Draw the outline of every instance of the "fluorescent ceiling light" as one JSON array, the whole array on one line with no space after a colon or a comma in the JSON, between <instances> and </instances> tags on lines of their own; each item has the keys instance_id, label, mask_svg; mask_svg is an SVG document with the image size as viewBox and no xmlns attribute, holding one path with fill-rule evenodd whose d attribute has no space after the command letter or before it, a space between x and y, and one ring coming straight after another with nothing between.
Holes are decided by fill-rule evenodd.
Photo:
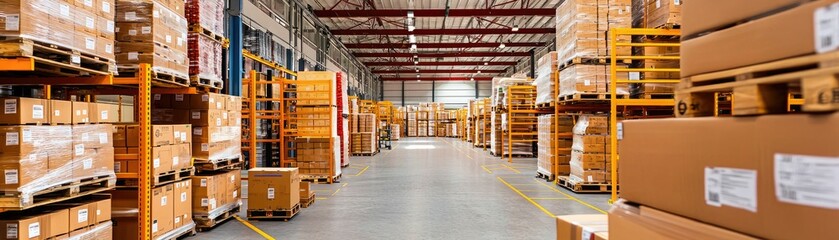
<instances>
[{"instance_id":1,"label":"fluorescent ceiling light","mask_svg":"<svg viewBox=\"0 0 839 240\"><path fill-rule=\"evenodd\" d=\"M514 32L515 32L519 31L519 27L517 25L513 27L512 30Z\"/></svg>"},{"instance_id":2,"label":"fluorescent ceiling light","mask_svg":"<svg viewBox=\"0 0 839 240\"><path fill-rule=\"evenodd\" d=\"M417 65L418 65L419 61L414 61L414 64Z\"/></svg>"},{"instance_id":3,"label":"fluorescent ceiling light","mask_svg":"<svg viewBox=\"0 0 839 240\"><path fill-rule=\"evenodd\" d=\"M503 43L502 42L499 46L499 48L503 49L504 48L507 46Z\"/></svg>"},{"instance_id":4,"label":"fluorescent ceiling light","mask_svg":"<svg viewBox=\"0 0 839 240\"><path fill-rule=\"evenodd\" d=\"M482 72L479 70L476 72L479 74Z\"/></svg>"},{"instance_id":5,"label":"fluorescent ceiling light","mask_svg":"<svg viewBox=\"0 0 839 240\"><path fill-rule=\"evenodd\" d=\"M488 65L488 62L484 62L484 65Z\"/></svg>"},{"instance_id":6,"label":"fluorescent ceiling light","mask_svg":"<svg viewBox=\"0 0 839 240\"><path fill-rule=\"evenodd\" d=\"M418 79L417 82L421 82L422 81Z\"/></svg>"},{"instance_id":7,"label":"fluorescent ceiling light","mask_svg":"<svg viewBox=\"0 0 839 240\"><path fill-rule=\"evenodd\" d=\"M418 69L416 69L417 74L419 72L421 71Z\"/></svg>"},{"instance_id":8,"label":"fluorescent ceiling light","mask_svg":"<svg viewBox=\"0 0 839 240\"><path fill-rule=\"evenodd\" d=\"M413 26L408 26L407 28L409 32L413 32L415 29L415 27Z\"/></svg>"},{"instance_id":9,"label":"fluorescent ceiling light","mask_svg":"<svg viewBox=\"0 0 839 240\"><path fill-rule=\"evenodd\" d=\"M470 81L474 81L474 78L470 78Z\"/></svg>"},{"instance_id":10,"label":"fluorescent ceiling light","mask_svg":"<svg viewBox=\"0 0 839 240\"><path fill-rule=\"evenodd\" d=\"M409 42L413 44L415 44L417 41L416 37L414 36L416 35L409 35Z\"/></svg>"},{"instance_id":11,"label":"fluorescent ceiling light","mask_svg":"<svg viewBox=\"0 0 839 240\"><path fill-rule=\"evenodd\" d=\"M408 11L407 13L407 17L410 18L414 18L414 16L415 16L413 11Z\"/></svg>"},{"instance_id":12,"label":"fluorescent ceiling light","mask_svg":"<svg viewBox=\"0 0 839 240\"><path fill-rule=\"evenodd\" d=\"M416 50L417 48L417 44L412 44L411 47L412 50Z\"/></svg>"}]
</instances>

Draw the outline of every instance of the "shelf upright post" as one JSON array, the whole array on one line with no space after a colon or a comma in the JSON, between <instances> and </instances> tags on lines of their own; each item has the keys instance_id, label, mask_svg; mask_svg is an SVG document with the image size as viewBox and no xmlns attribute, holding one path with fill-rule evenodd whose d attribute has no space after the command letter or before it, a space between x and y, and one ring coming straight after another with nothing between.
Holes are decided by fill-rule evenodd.
<instances>
[{"instance_id":1,"label":"shelf upright post","mask_svg":"<svg viewBox=\"0 0 839 240\"><path fill-rule=\"evenodd\" d=\"M609 84L610 98L610 127L609 134L610 132L611 164L611 170L610 179L612 186L610 202L611 203L617 200L617 192L616 188L617 178L618 155L617 146L617 139L614 134L617 134L617 97L616 93L617 87L617 81L615 81L617 72L617 46L615 37L617 37L617 29L612 29L609 33L611 41L610 48L610 76L611 80Z\"/></svg>"},{"instance_id":2,"label":"shelf upright post","mask_svg":"<svg viewBox=\"0 0 839 240\"><path fill-rule=\"evenodd\" d=\"M256 91L259 80L258 79L258 74L255 69L249 72L248 88L249 110L248 118L249 124L249 146L248 150L250 159L249 164L249 168L256 168L256 149L257 137L256 133L257 125L257 116L258 112L256 109Z\"/></svg>"},{"instance_id":3,"label":"shelf upright post","mask_svg":"<svg viewBox=\"0 0 839 240\"><path fill-rule=\"evenodd\" d=\"M139 133L140 137L139 160L139 192L138 196L139 210L139 220L140 234L139 239L143 240L147 239L151 239L151 213L150 209L151 191L151 178L152 174L151 167L151 148L150 144L151 136L151 120L150 115L151 103L151 66L147 64L139 64L139 93L138 97L139 109Z\"/></svg>"}]
</instances>

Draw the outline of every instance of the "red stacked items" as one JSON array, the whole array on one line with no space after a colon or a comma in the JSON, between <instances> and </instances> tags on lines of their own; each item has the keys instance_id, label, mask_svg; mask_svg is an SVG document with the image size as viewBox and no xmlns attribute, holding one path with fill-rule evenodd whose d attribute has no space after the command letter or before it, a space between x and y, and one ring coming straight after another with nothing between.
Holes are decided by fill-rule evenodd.
<instances>
[{"instance_id":1,"label":"red stacked items","mask_svg":"<svg viewBox=\"0 0 839 240\"><path fill-rule=\"evenodd\" d=\"M205 30L209 31L216 35L223 36L224 34L224 1L212 0L186 0L186 13L188 22L191 27L199 26Z\"/></svg>"},{"instance_id":2,"label":"red stacked items","mask_svg":"<svg viewBox=\"0 0 839 240\"><path fill-rule=\"evenodd\" d=\"M222 55L223 53L222 44L215 40L202 34L190 32L188 38L189 73L193 79L197 76L202 84L215 85L216 82L219 87L222 79Z\"/></svg>"}]
</instances>

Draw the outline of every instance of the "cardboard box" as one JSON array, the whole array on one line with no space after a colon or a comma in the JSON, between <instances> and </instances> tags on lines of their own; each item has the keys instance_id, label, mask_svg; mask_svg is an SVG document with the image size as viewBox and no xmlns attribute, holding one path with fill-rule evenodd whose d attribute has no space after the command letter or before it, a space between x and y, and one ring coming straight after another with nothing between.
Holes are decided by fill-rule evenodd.
<instances>
[{"instance_id":1,"label":"cardboard box","mask_svg":"<svg viewBox=\"0 0 839 240\"><path fill-rule=\"evenodd\" d=\"M173 162L172 147L171 145L164 145L162 146L158 146L152 147L152 171L154 175L158 175L174 170L172 162Z\"/></svg>"},{"instance_id":2,"label":"cardboard box","mask_svg":"<svg viewBox=\"0 0 839 240\"><path fill-rule=\"evenodd\" d=\"M91 225L91 222L95 219L94 214L95 210L91 211L90 204L79 204L74 207L69 208L69 227L70 231L72 231Z\"/></svg>"},{"instance_id":3,"label":"cardboard box","mask_svg":"<svg viewBox=\"0 0 839 240\"><path fill-rule=\"evenodd\" d=\"M204 110L214 109L217 110L226 110L225 108L227 104L226 95L211 93L206 94L190 95L190 102L189 109ZM232 110L242 110L240 108Z\"/></svg>"},{"instance_id":4,"label":"cardboard box","mask_svg":"<svg viewBox=\"0 0 839 240\"><path fill-rule=\"evenodd\" d=\"M728 230L717 226L710 225L697 221L651 208L646 206L640 206L629 204L625 200L620 200L614 204L608 215L609 238L613 240L632 240L636 239L655 240L686 239L715 239L738 240L750 240L755 238Z\"/></svg>"},{"instance_id":5,"label":"cardboard box","mask_svg":"<svg viewBox=\"0 0 839 240\"><path fill-rule=\"evenodd\" d=\"M224 126L228 126L229 120L227 111L223 110L201 110L191 109L190 112L190 122L188 122L194 126L214 126L219 127Z\"/></svg>"},{"instance_id":6,"label":"cardboard box","mask_svg":"<svg viewBox=\"0 0 839 240\"><path fill-rule=\"evenodd\" d=\"M582 215L568 215L556 216L557 224L556 228L557 232L557 240L605 240L609 238L609 223L607 215L603 214L586 214Z\"/></svg>"},{"instance_id":7,"label":"cardboard box","mask_svg":"<svg viewBox=\"0 0 839 240\"><path fill-rule=\"evenodd\" d=\"M198 175L191 177L192 183L192 212L198 215L198 214L205 215L221 206L220 202L226 188L219 179L223 178L226 174L218 174L214 175Z\"/></svg>"},{"instance_id":8,"label":"cardboard box","mask_svg":"<svg viewBox=\"0 0 839 240\"><path fill-rule=\"evenodd\" d=\"M117 148L123 148L123 150L126 146L126 125L113 125L113 146Z\"/></svg>"},{"instance_id":9,"label":"cardboard box","mask_svg":"<svg viewBox=\"0 0 839 240\"><path fill-rule=\"evenodd\" d=\"M173 170L185 169L192 166L191 158L192 158L191 152L192 148L192 145L188 143L183 143L181 144L171 145L172 153L172 166Z\"/></svg>"},{"instance_id":10,"label":"cardboard box","mask_svg":"<svg viewBox=\"0 0 839 240\"><path fill-rule=\"evenodd\" d=\"M183 226L192 222L192 188L191 179L186 180L177 182L174 183L174 228L177 228Z\"/></svg>"},{"instance_id":11,"label":"cardboard box","mask_svg":"<svg viewBox=\"0 0 839 240\"><path fill-rule=\"evenodd\" d=\"M152 131L151 142L152 146L156 146L169 145L174 144L174 132L173 125L154 124L151 129Z\"/></svg>"},{"instance_id":12,"label":"cardboard box","mask_svg":"<svg viewBox=\"0 0 839 240\"><path fill-rule=\"evenodd\" d=\"M99 36L96 42L96 50L95 54L104 58L109 59L115 59L115 54L114 52L115 44L113 40L105 37Z\"/></svg>"},{"instance_id":13,"label":"cardboard box","mask_svg":"<svg viewBox=\"0 0 839 240\"><path fill-rule=\"evenodd\" d=\"M126 147L130 148L134 147L135 148L139 146L139 126L137 125L127 125L126 128Z\"/></svg>"},{"instance_id":14,"label":"cardboard box","mask_svg":"<svg viewBox=\"0 0 839 240\"><path fill-rule=\"evenodd\" d=\"M84 151L76 151L76 153L72 159L72 173L75 178L87 178L109 174L114 174L114 151L113 147L107 147L105 148L82 148Z\"/></svg>"},{"instance_id":15,"label":"cardboard box","mask_svg":"<svg viewBox=\"0 0 839 240\"><path fill-rule=\"evenodd\" d=\"M191 125L187 124L181 124L177 125L173 125L172 127L173 131L173 144L191 143L192 141L192 132Z\"/></svg>"},{"instance_id":16,"label":"cardboard box","mask_svg":"<svg viewBox=\"0 0 839 240\"><path fill-rule=\"evenodd\" d=\"M173 184L169 184L152 189L151 210L152 219L151 232L152 237L157 237L174 229L174 193Z\"/></svg>"},{"instance_id":17,"label":"cardboard box","mask_svg":"<svg viewBox=\"0 0 839 240\"><path fill-rule=\"evenodd\" d=\"M48 173L48 158L46 154L29 154L20 156L3 154L0 158L0 169L4 174L4 181L0 182L0 189L11 192L18 191L19 187L28 185L36 181ZM34 162L29 156L35 156Z\"/></svg>"},{"instance_id":18,"label":"cardboard box","mask_svg":"<svg viewBox=\"0 0 839 240\"><path fill-rule=\"evenodd\" d=\"M682 1L682 7L683 23L681 28L682 36L690 38L697 34L730 26L745 20L788 9L791 7L813 0L764 0L760 1L738 0L705 0L701 1Z\"/></svg>"},{"instance_id":19,"label":"cardboard box","mask_svg":"<svg viewBox=\"0 0 839 240\"><path fill-rule=\"evenodd\" d=\"M32 98L14 97L8 97L4 98L0 98L4 103L4 110L2 115L0 115L0 124L14 125L21 124L49 124L49 105L48 100Z\"/></svg>"},{"instance_id":20,"label":"cardboard box","mask_svg":"<svg viewBox=\"0 0 839 240\"><path fill-rule=\"evenodd\" d=\"M70 223L69 220L70 218L68 209L58 209L56 210L49 210L40 217L41 221L45 224L41 227L44 231L41 235L46 238L54 237L66 234L70 231L69 227ZM21 239L27 239L25 238L18 238ZM7 238L9 237L7 234Z\"/></svg>"},{"instance_id":21,"label":"cardboard box","mask_svg":"<svg viewBox=\"0 0 839 240\"><path fill-rule=\"evenodd\" d=\"M73 143L74 147L96 149L109 147L113 147L115 145L113 141L113 125L107 124L91 124L87 125L73 125L72 128Z\"/></svg>"},{"instance_id":22,"label":"cardboard box","mask_svg":"<svg viewBox=\"0 0 839 240\"><path fill-rule=\"evenodd\" d=\"M620 170L621 197L643 205L761 238L772 239L807 239L830 235L839 218L839 209L822 207L831 204L817 199L829 199L813 189L835 189L832 181L823 181L823 175L807 175L812 172L832 171L838 162L839 150L834 143L839 142L839 113L823 115L772 115L744 118L688 118L684 119L628 120L623 123L623 138L620 144L621 161ZM782 176L788 176L798 182L787 181ZM705 186L710 182L717 182L722 185ZM800 185L805 182L812 183L812 186ZM810 203L795 199L810 199ZM723 186L727 191L719 191Z\"/></svg>"},{"instance_id":23,"label":"cardboard box","mask_svg":"<svg viewBox=\"0 0 839 240\"><path fill-rule=\"evenodd\" d=\"M114 20L115 12L115 1L113 0L96 0L96 5L95 10L99 12L97 13L99 16L109 18L110 20Z\"/></svg>"},{"instance_id":24,"label":"cardboard box","mask_svg":"<svg viewBox=\"0 0 839 240\"><path fill-rule=\"evenodd\" d=\"M191 95L177 94L173 94L171 100L172 98L172 108L177 109L189 109L191 108L190 103L191 105Z\"/></svg>"},{"instance_id":25,"label":"cardboard box","mask_svg":"<svg viewBox=\"0 0 839 240\"><path fill-rule=\"evenodd\" d=\"M89 112L90 108L89 103L87 102L79 102L73 101L72 104L72 124L86 123L90 122Z\"/></svg>"},{"instance_id":26,"label":"cardboard box","mask_svg":"<svg viewBox=\"0 0 839 240\"><path fill-rule=\"evenodd\" d=\"M681 42L681 74L683 78L701 74L730 69L815 53L817 44L814 23L816 9L828 6L836 2L831 0L823 0L809 3L786 11L705 35L700 37ZM736 8L752 8L751 4ZM784 29L784 34L778 34L778 29ZM703 15L703 19L709 16Z\"/></svg>"},{"instance_id":27,"label":"cardboard box","mask_svg":"<svg viewBox=\"0 0 839 240\"><path fill-rule=\"evenodd\" d=\"M308 199L314 192L311 191L311 186L310 182L306 182L302 181L300 183L300 197L301 201L304 200Z\"/></svg>"},{"instance_id":28,"label":"cardboard box","mask_svg":"<svg viewBox=\"0 0 839 240\"><path fill-rule=\"evenodd\" d=\"M67 101L57 100L48 100L49 104L50 113L50 117L49 122L53 124L72 124L72 106L71 102Z\"/></svg>"},{"instance_id":29,"label":"cardboard box","mask_svg":"<svg viewBox=\"0 0 839 240\"><path fill-rule=\"evenodd\" d=\"M5 227L0 228L0 236L4 236L8 239L39 239L46 238L41 234L46 228L46 223L38 216L30 216L10 215L9 218L0 219L0 225L5 226Z\"/></svg>"},{"instance_id":30,"label":"cardboard box","mask_svg":"<svg viewBox=\"0 0 839 240\"><path fill-rule=\"evenodd\" d=\"M248 171L249 189L248 208L255 210L267 210L290 209L299 204L300 197L299 196L300 179L296 168L253 168Z\"/></svg>"},{"instance_id":31,"label":"cardboard box","mask_svg":"<svg viewBox=\"0 0 839 240\"><path fill-rule=\"evenodd\" d=\"M91 123L114 123L119 122L119 106L115 104L103 103L89 103L89 110L90 114L89 117Z\"/></svg>"}]
</instances>

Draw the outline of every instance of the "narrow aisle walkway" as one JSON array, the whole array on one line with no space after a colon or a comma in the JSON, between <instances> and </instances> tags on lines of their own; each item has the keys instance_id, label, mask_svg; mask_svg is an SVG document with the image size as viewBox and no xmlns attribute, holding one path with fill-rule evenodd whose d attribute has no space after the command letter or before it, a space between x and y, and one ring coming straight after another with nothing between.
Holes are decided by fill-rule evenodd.
<instances>
[{"instance_id":1,"label":"narrow aisle walkway","mask_svg":"<svg viewBox=\"0 0 839 240\"><path fill-rule=\"evenodd\" d=\"M555 239L555 220L550 216L564 214L601 213L607 208L606 195L574 195L549 183L534 178L536 160L515 158L513 164L454 138L407 138L396 142L394 150L384 150L374 157L351 157L351 167L344 168L342 182L330 185L320 184L312 185L318 197L313 207L304 209L293 219L287 222L251 221L255 227L278 239L389 239L393 238L422 239ZM198 238L215 239L257 239L261 236L239 223L231 222L209 232L200 234ZM241 215L244 220L244 210Z\"/></svg>"}]
</instances>

